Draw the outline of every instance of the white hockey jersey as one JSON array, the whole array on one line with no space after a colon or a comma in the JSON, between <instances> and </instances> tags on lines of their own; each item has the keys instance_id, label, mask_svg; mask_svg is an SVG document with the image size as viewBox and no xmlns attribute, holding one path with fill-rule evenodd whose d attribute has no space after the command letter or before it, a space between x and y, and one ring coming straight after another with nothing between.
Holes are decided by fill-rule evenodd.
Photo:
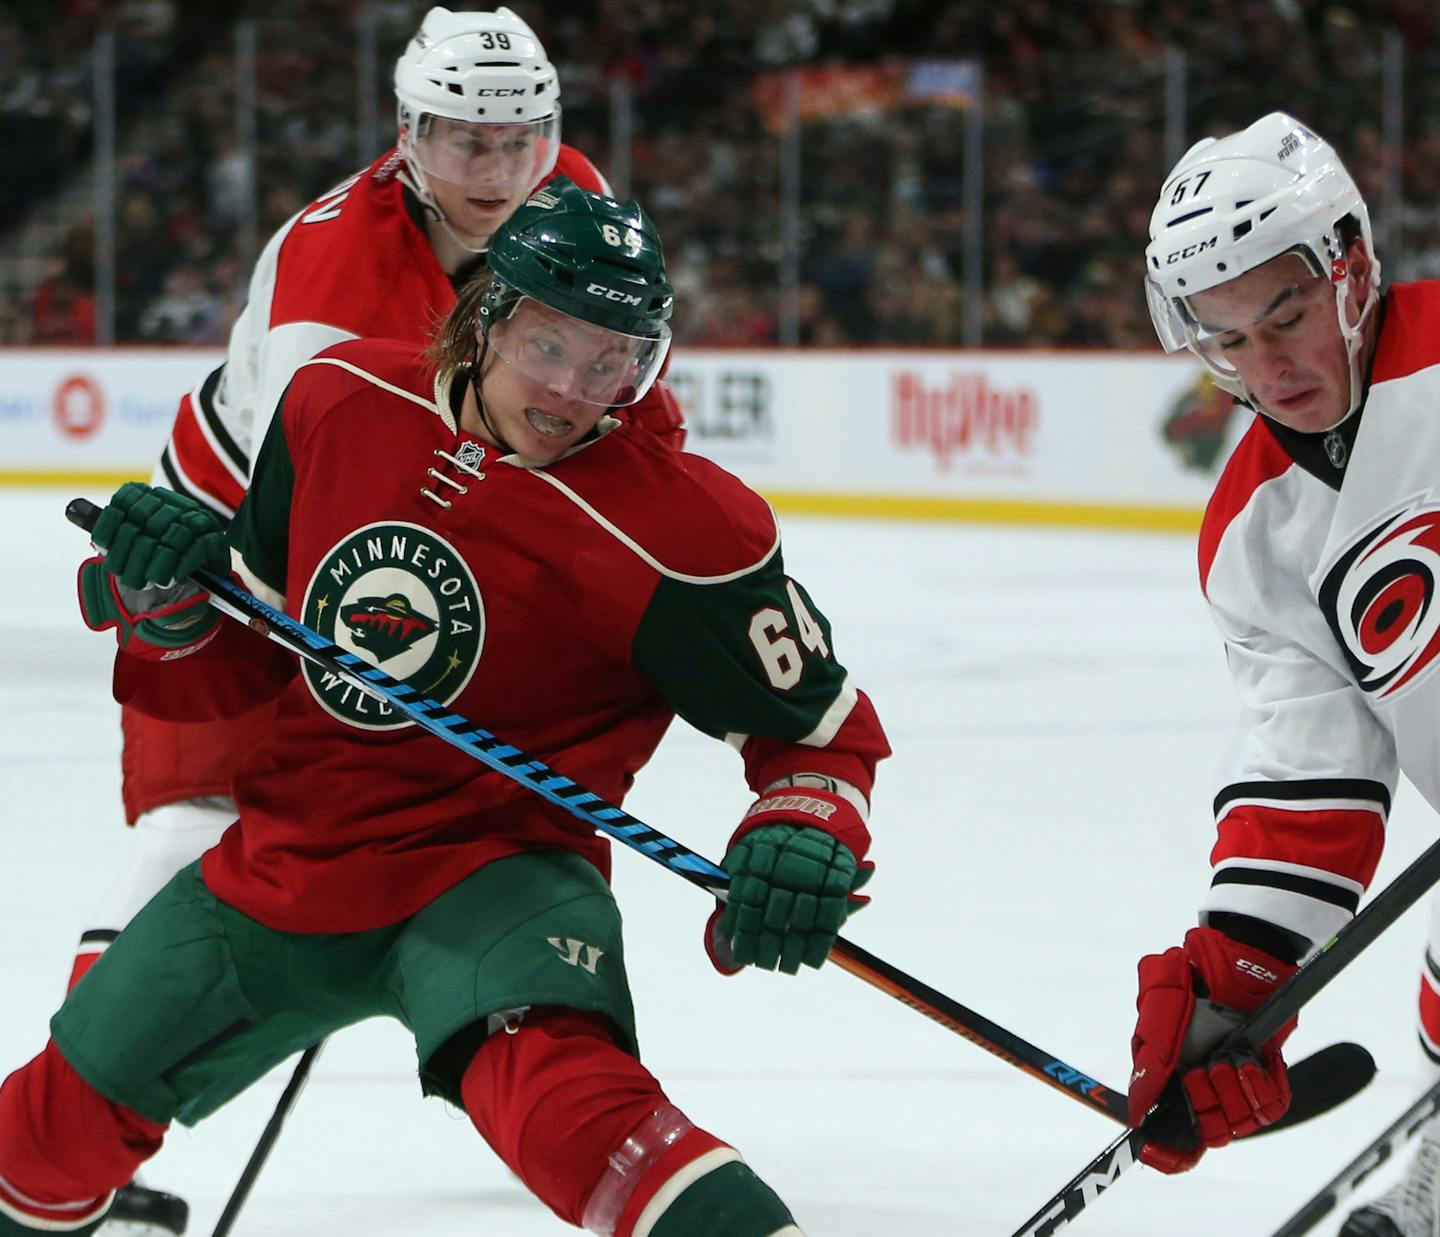
<instances>
[{"instance_id":1,"label":"white hockey jersey","mask_svg":"<svg viewBox=\"0 0 1440 1237\"><path fill-rule=\"evenodd\" d=\"M1440 810L1440 577L1440 285L1439 281L1396 286L1384 297L1368 395L1360 411L1340 428L1325 435L1300 434L1259 416L1232 457L1209 504L1200 539L1201 584L1226 644L1228 664L1247 716L1215 801L1218 837L1212 856L1213 880L1201 914L1235 912L1273 923L1320 946L1353 916L1379 862L1390 804L1401 769L1435 809Z\"/></svg>"},{"instance_id":2,"label":"white hockey jersey","mask_svg":"<svg viewBox=\"0 0 1440 1237\"><path fill-rule=\"evenodd\" d=\"M226 361L182 399L173 431L154 474L154 483L195 497L229 520L248 486L251 461L283 392L300 365L335 343L358 337L398 338L423 345L455 302L455 290L417 219L400 174L404 164L394 149L299 212L267 242L252 274L247 305L232 328ZM610 194L608 183L585 155L563 144L549 180L565 175L587 190Z\"/></svg>"}]
</instances>

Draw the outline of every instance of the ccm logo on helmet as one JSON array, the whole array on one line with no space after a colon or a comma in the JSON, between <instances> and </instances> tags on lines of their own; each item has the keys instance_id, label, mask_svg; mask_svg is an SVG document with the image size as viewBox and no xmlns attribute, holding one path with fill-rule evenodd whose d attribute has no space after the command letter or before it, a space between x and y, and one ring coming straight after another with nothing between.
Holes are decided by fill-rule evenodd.
<instances>
[{"instance_id":1,"label":"ccm logo on helmet","mask_svg":"<svg viewBox=\"0 0 1440 1237\"><path fill-rule=\"evenodd\" d=\"M586 289L589 294L628 305L639 305L643 302L641 297L605 287L596 283L589 283Z\"/></svg>"},{"instance_id":2,"label":"ccm logo on helmet","mask_svg":"<svg viewBox=\"0 0 1440 1237\"><path fill-rule=\"evenodd\" d=\"M1166 259L1166 265L1171 264L1178 260L1188 258L1214 247L1218 244L1218 236L1213 236L1207 240L1196 244L1189 245L1168 255Z\"/></svg>"},{"instance_id":3,"label":"ccm logo on helmet","mask_svg":"<svg viewBox=\"0 0 1440 1237\"><path fill-rule=\"evenodd\" d=\"M515 88L482 88L475 91L476 97L510 97L521 96L526 93L526 89L522 87Z\"/></svg>"}]
</instances>

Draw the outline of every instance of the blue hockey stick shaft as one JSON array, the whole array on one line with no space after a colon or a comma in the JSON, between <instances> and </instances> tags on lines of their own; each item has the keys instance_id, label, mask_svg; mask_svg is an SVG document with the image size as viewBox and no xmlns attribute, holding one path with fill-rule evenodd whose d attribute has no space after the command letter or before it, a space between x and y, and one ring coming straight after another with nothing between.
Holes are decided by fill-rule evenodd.
<instances>
[{"instance_id":1,"label":"blue hockey stick shaft","mask_svg":"<svg viewBox=\"0 0 1440 1237\"><path fill-rule=\"evenodd\" d=\"M596 829L662 865L724 901L730 878L719 866L456 713L263 601L226 577L202 568L190 577L211 594L211 603L225 614L376 697L418 725ZM829 959L861 979L1055 1089L1122 1124L1127 1120L1126 1096L854 944L838 937ZM74 499L66 508L67 520L90 532L101 509L84 499Z\"/></svg>"}]
</instances>

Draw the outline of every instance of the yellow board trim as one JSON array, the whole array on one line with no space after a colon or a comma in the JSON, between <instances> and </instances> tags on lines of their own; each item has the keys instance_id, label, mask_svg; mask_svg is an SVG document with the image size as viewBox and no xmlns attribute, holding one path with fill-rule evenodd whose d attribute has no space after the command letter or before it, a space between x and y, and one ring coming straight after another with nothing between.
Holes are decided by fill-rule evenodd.
<instances>
[{"instance_id":1,"label":"yellow board trim","mask_svg":"<svg viewBox=\"0 0 1440 1237\"><path fill-rule=\"evenodd\" d=\"M764 496L779 512L839 517L1058 526L1144 532L1197 532L1203 512L1198 509L1135 505L1111 505L1053 501L912 496L872 494L831 494L762 490ZM93 487L110 491L127 481L145 479L141 474L120 472L55 472L0 470L0 485Z\"/></svg>"},{"instance_id":2,"label":"yellow board trim","mask_svg":"<svg viewBox=\"0 0 1440 1237\"><path fill-rule=\"evenodd\" d=\"M777 510L788 513L833 516L853 516L882 519L954 521L1080 527L1148 532L1160 531L1194 533L1200 528L1203 511L1197 508L1094 504L1052 501L881 495L833 494L761 491Z\"/></svg>"},{"instance_id":3,"label":"yellow board trim","mask_svg":"<svg viewBox=\"0 0 1440 1237\"><path fill-rule=\"evenodd\" d=\"M114 472L108 471L88 472L67 470L54 472L0 469L0 486L49 487L84 486L106 487L112 490L129 481L148 481L148 475L140 472Z\"/></svg>"}]
</instances>

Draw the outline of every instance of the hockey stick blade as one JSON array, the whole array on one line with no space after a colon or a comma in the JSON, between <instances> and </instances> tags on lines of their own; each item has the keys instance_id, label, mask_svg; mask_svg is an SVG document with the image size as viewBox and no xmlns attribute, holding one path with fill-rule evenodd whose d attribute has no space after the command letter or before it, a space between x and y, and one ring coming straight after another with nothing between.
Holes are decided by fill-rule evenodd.
<instances>
[{"instance_id":1,"label":"hockey stick blade","mask_svg":"<svg viewBox=\"0 0 1440 1237\"><path fill-rule=\"evenodd\" d=\"M185 1234L189 1218L189 1206L182 1198L132 1182L117 1192L109 1210L105 1216L105 1227L110 1229L117 1225L136 1226L131 1230L151 1234Z\"/></svg>"},{"instance_id":2,"label":"hockey stick blade","mask_svg":"<svg viewBox=\"0 0 1440 1237\"><path fill-rule=\"evenodd\" d=\"M1394 1122L1379 1135L1279 1228L1270 1237L1298 1237L1309 1232L1347 1196L1355 1192L1374 1170L1389 1160L1397 1150L1418 1133L1440 1110L1440 1082L1437 1082Z\"/></svg>"},{"instance_id":3,"label":"hockey stick blade","mask_svg":"<svg viewBox=\"0 0 1440 1237\"><path fill-rule=\"evenodd\" d=\"M1140 1148L1149 1137L1142 1127L1124 1132L1020 1228L1012 1237L1049 1237L1071 1221L1138 1161ZM1365 1048L1352 1044L1336 1044L1296 1064L1312 1097L1306 1115L1291 1121L1291 1125L1320 1114L1346 1099L1369 1081L1374 1071L1373 1061ZM1319 1076L1327 1061L1353 1071L1345 1082L1354 1089L1332 1088L1323 1084ZM1368 1076L1360 1065L1356 1052L1371 1064ZM1330 1101L1321 1106L1322 1097Z\"/></svg>"},{"instance_id":4,"label":"hockey stick blade","mask_svg":"<svg viewBox=\"0 0 1440 1237\"><path fill-rule=\"evenodd\" d=\"M1279 1120L1248 1137L1259 1138L1288 1129L1326 1113L1360 1092L1373 1080L1377 1066L1371 1054L1361 1044L1341 1042L1326 1047L1290 1066L1289 1079L1292 1091L1292 1101L1286 1112Z\"/></svg>"},{"instance_id":5,"label":"hockey stick blade","mask_svg":"<svg viewBox=\"0 0 1440 1237\"><path fill-rule=\"evenodd\" d=\"M1218 1050L1254 1055L1254 1045L1265 1043L1340 972L1440 880L1440 842L1435 842L1374 898L1259 1008L1245 1018L1220 1045ZM1153 1107L1139 1127L1123 1133L1053 1196L1013 1237L1049 1237L1078 1215L1137 1161L1140 1147L1149 1139L1145 1128L1157 1111Z\"/></svg>"},{"instance_id":6,"label":"hockey stick blade","mask_svg":"<svg viewBox=\"0 0 1440 1237\"><path fill-rule=\"evenodd\" d=\"M442 705L259 599L228 578L202 568L190 577L210 593L212 605L228 616L389 705L395 711L500 774L550 802L588 826L637 851L724 901L728 894L729 876L719 866ZM861 979L1069 1097L1122 1124L1128 1119L1126 1093L1109 1087L845 939L837 938L829 959ZM79 497L67 504L66 519L87 532L92 529L101 509Z\"/></svg>"}]
</instances>

